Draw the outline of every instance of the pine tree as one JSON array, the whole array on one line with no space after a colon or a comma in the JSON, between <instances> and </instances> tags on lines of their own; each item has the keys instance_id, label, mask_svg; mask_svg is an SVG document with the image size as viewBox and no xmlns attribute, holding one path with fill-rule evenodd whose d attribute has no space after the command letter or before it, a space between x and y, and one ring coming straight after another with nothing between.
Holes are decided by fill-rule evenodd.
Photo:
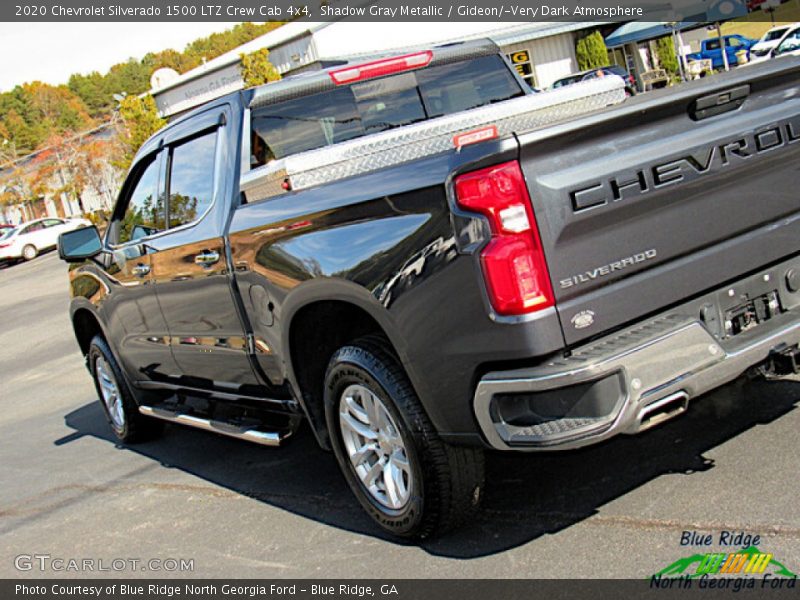
<instances>
[{"instance_id":1,"label":"pine tree","mask_svg":"<svg viewBox=\"0 0 800 600\"><path fill-rule=\"evenodd\" d=\"M151 95L140 96L127 96L120 101L119 112L124 124L124 132L122 136L122 155L116 162L117 166L123 170L127 170L141 145L152 135L166 124L166 121L159 116L155 101Z\"/></svg>"},{"instance_id":2,"label":"pine tree","mask_svg":"<svg viewBox=\"0 0 800 600\"><path fill-rule=\"evenodd\" d=\"M660 66L669 74L674 75L679 75L679 66L673 41L669 35L656 40L656 52Z\"/></svg>"},{"instance_id":3,"label":"pine tree","mask_svg":"<svg viewBox=\"0 0 800 600\"><path fill-rule=\"evenodd\" d=\"M245 88L253 87L280 80L281 76L273 64L269 60L269 52L267 48L263 48L248 54L241 54L241 64L240 69Z\"/></svg>"},{"instance_id":4,"label":"pine tree","mask_svg":"<svg viewBox=\"0 0 800 600\"><path fill-rule=\"evenodd\" d=\"M609 63L608 55L608 51L603 38L599 31L595 31L590 34L578 40L576 47L576 56L578 63L579 70L582 71L604 66Z\"/></svg>"}]
</instances>

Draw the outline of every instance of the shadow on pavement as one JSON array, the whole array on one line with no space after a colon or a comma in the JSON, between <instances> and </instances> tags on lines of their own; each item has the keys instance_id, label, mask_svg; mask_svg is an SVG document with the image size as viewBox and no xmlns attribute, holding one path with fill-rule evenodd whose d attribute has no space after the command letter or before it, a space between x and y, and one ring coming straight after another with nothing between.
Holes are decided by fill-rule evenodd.
<instances>
[{"instance_id":1,"label":"shadow on pavement","mask_svg":"<svg viewBox=\"0 0 800 600\"><path fill-rule=\"evenodd\" d=\"M758 424L770 423L793 409L800 399L800 385L793 382L750 382L733 384L693 402L687 415L636 437L622 436L598 446L566 453L527 455L492 453L487 456L487 485L483 509L476 520L460 530L421 545L429 554L468 559L501 552L566 528L594 515L601 506L665 474L678 473L688 475L714 468L714 463L703 454ZM126 448L172 468L179 469L219 486L328 525L395 542L374 527L347 488L332 455L321 450L305 427L282 449L268 449L217 435L173 425L160 440ZM94 401L67 415L65 421L75 432L55 442L58 446L87 435L115 443L99 403Z\"/></svg>"}]
</instances>

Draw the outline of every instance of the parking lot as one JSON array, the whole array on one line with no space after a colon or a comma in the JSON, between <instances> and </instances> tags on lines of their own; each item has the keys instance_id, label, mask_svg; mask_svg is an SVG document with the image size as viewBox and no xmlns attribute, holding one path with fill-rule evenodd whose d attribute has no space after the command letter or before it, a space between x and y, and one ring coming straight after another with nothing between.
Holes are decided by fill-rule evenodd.
<instances>
[{"instance_id":1,"label":"parking lot","mask_svg":"<svg viewBox=\"0 0 800 600\"><path fill-rule=\"evenodd\" d=\"M193 570L168 575L200 577L493 578L644 578L686 555L719 549L716 541L721 531L744 531L761 537L760 547L795 572L800 571L800 492L797 459L800 454L800 385L794 382L738 382L694 402L687 415L641 436L620 438L598 447L564 454L519 456L489 455L486 500L479 518L462 530L418 546L398 543L384 537L361 511L338 472L333 457L319 449L306 429L281 449L271 449L172 425L158 441L130 447L115 444L68 323L66 266L51 253L33 261L0 269L0 441L0 577L86 576L92 573L17 570L15 556L39 554L76 559L192 559ZM712 533L715 543L711 550L680 546L682 531ZM103 574L131 577L160 575L138 569Z\"/></svg>"}]
</instances>

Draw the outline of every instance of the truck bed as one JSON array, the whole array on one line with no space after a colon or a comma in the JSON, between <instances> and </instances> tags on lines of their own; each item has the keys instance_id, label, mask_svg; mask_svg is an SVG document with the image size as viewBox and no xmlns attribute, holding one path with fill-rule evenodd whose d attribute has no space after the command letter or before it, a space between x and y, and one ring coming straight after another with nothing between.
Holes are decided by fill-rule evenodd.
<instances>
[{"instance_id":1,"label":"truck bed","mask_svg":"<svg viewBox=\"0 0 800 600\"><path fill-rule=\"evenodd\" d=\"M798 252L800 233L800 200L798 196L800 145L800 59L779 60L646 95L594 115L519 136L522 169L526 177L547 260L566 343L572 345L604 333Z\"/></svg>"}]
</instances>

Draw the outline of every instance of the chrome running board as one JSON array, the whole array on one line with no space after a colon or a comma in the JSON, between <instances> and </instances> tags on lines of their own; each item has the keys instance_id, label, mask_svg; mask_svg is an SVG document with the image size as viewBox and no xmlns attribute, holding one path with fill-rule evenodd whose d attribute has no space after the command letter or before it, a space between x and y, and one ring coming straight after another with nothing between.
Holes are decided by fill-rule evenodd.
<instances>
[{"instance_id":1,"label":"chrome running board","mask_svg":"<svg viewBox=\"0 0 800 600\"><path fill-rule=\"evenodd\" d=\"M139 412L144 415L197 428L235 438L267 446L277 447L289 436L291 432L269 432L252 429L222 422L217 422L187 414L144 405L139 407Z\"/></svg>"}]
</instances>

